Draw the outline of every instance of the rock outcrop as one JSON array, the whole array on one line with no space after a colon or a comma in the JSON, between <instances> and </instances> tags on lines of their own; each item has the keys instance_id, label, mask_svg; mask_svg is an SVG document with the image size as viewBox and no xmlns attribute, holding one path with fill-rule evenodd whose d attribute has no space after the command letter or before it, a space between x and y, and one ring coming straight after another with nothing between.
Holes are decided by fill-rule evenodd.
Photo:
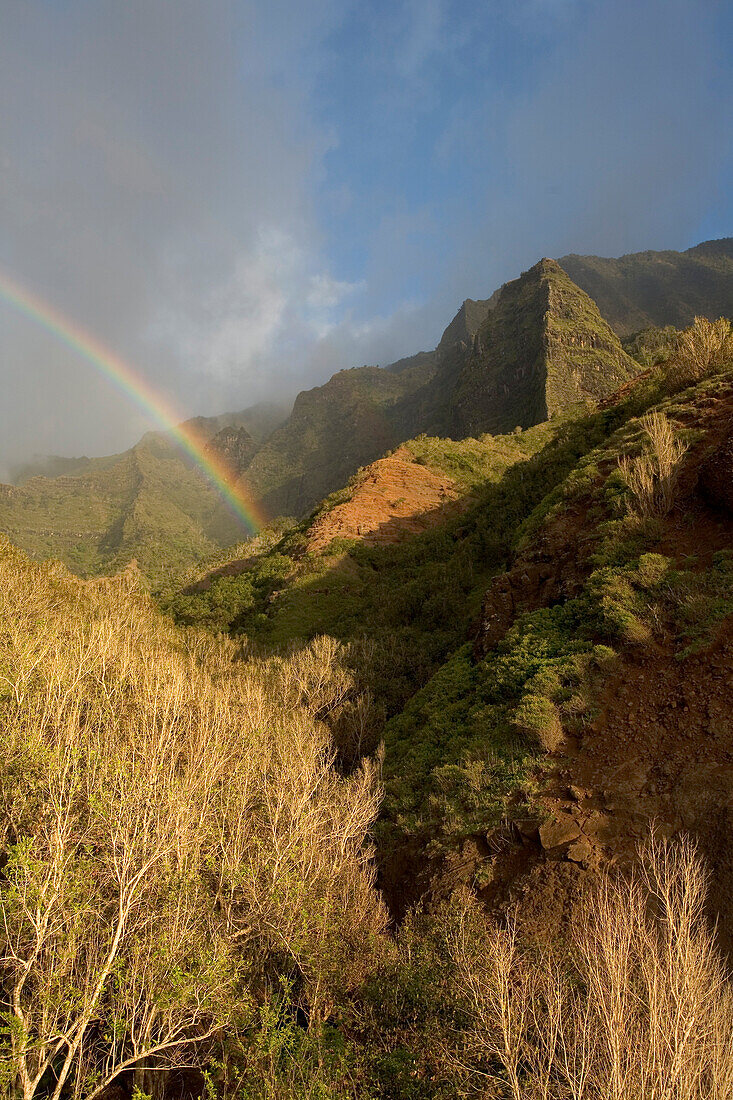
<instances>
[{"instance_id":1,"label":"rock outcrop","mask_svg":"<svg viewBox=\"0 0 733 1100\"><path fill-rule=\"evenodd\" d=\"M249 432L243 427L230 426L222 429L209 441L208 448L215 454L221 457L229 469L238 474L244 472L250 464L257 450L257 444Z\"/></svg>"}]
</instances>

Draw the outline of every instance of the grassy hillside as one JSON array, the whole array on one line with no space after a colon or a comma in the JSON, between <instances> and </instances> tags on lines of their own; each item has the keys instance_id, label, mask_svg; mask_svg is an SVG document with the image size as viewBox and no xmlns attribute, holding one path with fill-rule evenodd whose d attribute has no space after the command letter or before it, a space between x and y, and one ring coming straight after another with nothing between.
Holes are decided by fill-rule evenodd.
<instances>
[{"instance_id":1,"label":"grassy hillside","mask_svg":"<svg viewBox=\"0 0 733 1100\"><path fill-rule=\"evenodd\" d=\"M238 575L219 575L174 606L178 616L230 628L232 639L180 628L156 610L134 571L84 582L55 562L37 564L0 539L0 993L7 1023L0 1037L0 1081L8 1094L30 1100L101 1100L106 1095L189 1095L228 1100L505 1100L729 1095L733 1072L730 1044L733 996L724 953L733 937L733 884L728 841L733 737L733 436L733 333L724 322L682 334L672 355L599 410L559 417L515 434L458 441L422 436L408 445L415 462L450 475L466 494L466 510L440 528L388 548L346 543L308 552L308 522L261 537ZM387 936L387 912L376 890L370 833L378 842L384 888L399 925Z\"/></svg>"},{"instance_id":2,"label":"grassy hillside","mask_svg":"<svg viewBox=\"0 0 733 1100\"><path fill-rule=\"evenodd\" d=\"M150 432L135 446L123 454L96 459L62 460L67 473L60 473L56 460L45 460L22 471L15 486L0 486L0 530L35 559L58 557L76 573L88 577L116 571L134 559L153 588L171 587L190 566L238 540L245 527L223 504L217 490L162 432ZM259 440L284 418L285 411L277 405L259 405L239 413L190 421L203 436L223 445L229 456L242 451L240 434ZM35 474L36 467L46 474Z\"/></svg>"},{"instance_id":3,"label":"grassy hillside","mask_svg":"<svg viewBox=\"0 0 733 1100\"><path fill-rule=\"evenodd\" d=\"M162 438L151 436L115 460L73 477L33 478L18 487L0 487L0 527L14 543L38 559L57 555L73 570L83 575L95 575L116 570L134 559L150 582L155 587L169 582L188 566L221 545L237 540L238 522L224 514L219 494L193 465L182 460L179 451Z\"/></svg>"},{"instance_id":4,"label":"grassy hillside","mask_svg":"<svg viewBox=\"0 0 733 1100\"><path fill-rule=\"evenodd\" d=\"M651 326L684 328L698 315L713 318L733 315L733 237L705 242L683 252L667 251L634 253L615 259L592 256L567 255L558 260L571 279L595 301L603 316L617 333L625 336Z\"/></svg>"},{"instance_id":5,"label":"grassy hillside","mask_svg":"<svg viewBox=\"0 0 733 1100\"><path fill-rule=\"evenodd\" d=\"M422 437L407 444L418 460L457 479L469 495L465 512L440 528L393 547L370 547L358 542L333 544L322 554L303 553L310 519L293 529L267 553L253 559L239 576L219 576L207 590L172 596L166 607L183 623L198 623L245 634L267 647L284 648L293 641L325 633L351 645L350 659L361 684L375 696L371 735L375 739L385 720L400 714L409 699L465 641L471 627L479 618L483 595L492 576L508 558L519 524L575 466L579 458L604 438L611 426L634 414L638 397L620 408L574 420L555 420L517 434L460 441ZM345 498L342 492L328 498L312 518ZM384 767L393 774L389 751ZM415 770L406 767L403 778Z\"/></svg>"}]
</instances>

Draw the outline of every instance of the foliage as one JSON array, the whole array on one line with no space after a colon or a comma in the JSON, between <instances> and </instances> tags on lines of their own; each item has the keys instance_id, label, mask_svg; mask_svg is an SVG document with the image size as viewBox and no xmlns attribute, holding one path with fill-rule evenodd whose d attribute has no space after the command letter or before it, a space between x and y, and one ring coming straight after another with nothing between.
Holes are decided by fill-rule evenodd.
<instances>
[{"instance_id":1,"label":"foliage","mask_svg":"<svg viewBox=\"0 0 733 1100\"><path fill-rule=\"evenodd\" d=\"M242 618L250 642L284 651L296 639L327 633L347 645L346 658L361 689L372 701L360 724L337 738L351 761L355 740L370 752L384 736L386 797L378 835L386 850L410 836L429 837L438 848L499 822L516 800L531 805L535 771L547 752L562 750L565 735L592 716L596 681L602 678L616 647L647 645L661 618L670 619L658 592L639 580L640 559L655 545L657 521L630 514L631 498L617 465L622 455L632 453L671 405L664 367L638 383L621 403L604 410L538 426L518 435L455 442L421 437L409 444L414 454L440 469L469 465L465 479L488 475L474 490L474 502L461 516L422 536L391 547L369 547L357 542L336 548L331 556L303 554L305 524L290 531L279 545L252 565L251 582L256 589L261 569L292 566L275 595L265 586L263 599ZM593 517L588 529L590 576L581 595L563 605L527 614L514 625L499 648L477 664L464 640L492 575L516 548L530 546L549 522L581 503ZM218 612L207 595L197 621ZM662 410L649 421L642 420L650 406Z\"/></svg>"},{"instance_id":2,"label":"foliage","mask_svg":"<svg viewBox=\"0 0 733 1100\"><path fill-rule=\"evenodd\" d=\"M132 572L94 583L79 582L57 564L33 566L4 542L0 552L0 777L0 842L4 867L0 888L0 977L9 1030L2 1055L6 1075L24 1100L40 1095L96 1098L126 1066L199 1064L223 1028L252 1028L253 1012L281 976L290 982L292 1004L317 1031L330 1011L334 996L363 979L385 923L365 840L381 796L375 766L365 759L346 779L335 773L329 732L317 717L341 700L345 683L333 645L316 643L286 659L238 662L236 643L181 632L155 612Z\"/></svg>"},{"instance_id":3,"label":"foliage","mask_svg":"<svg viewBox=\"0 0 733 1100\"><path fill-rule=\"evenodd\" d=\"M733 1086L733 1060L730 1045L733 1005L731 981L705 917L707 876L689 840L675 844L653 837L643 852L640 869L627 881L607 875L574 918L569 952L553 944L538 948L524 941L514 921L506 928L488 926L476 905L468 902L447 937L458 989L469 1023L454 1054L455 1064L490 1083L497 1100L622 1100L632 1097L684 1097L695 1100L727 1096Z\"/></svg>"},{"instance_id":4,"label":"foliage","mask_svg":"<svg viewBox=\"0 0 733 1100\"><path fill-rule=\"evenodd\" d=\"M722 317L712 322L704 317L696 316L691 326L680 333L675 354L672 359L670 373L676 384L686 386L700 381L710 374L721 369L733 359L733 328L729 320Z\"/></svg>"},{"instance_id":5,"label":"foliage","mask_svg":"<svg viewBox=\"0 0 733 1100\"><path fill-rule=\"evenodd\" d=\"M679 332L673 326L668 325L661 328L649 327L641 330L622 340L623 349L644 368L648 369L656 366L668 360L677 347Z\"/></svg>"},{"instance_id":6,"label":"foliage","mask_svg":"<svg viewBox=\"0 0 733 1100\"><path fill-rule=\"evenodd\" d=\"M593 684L612 659L613 650L598 643L587 599L582 599L524 614L509 631L503 641L480 662L473 661L469 645L459 650L384 729L387 794L383 813L388 822L379 826L393 844L401 834L429 836L433 848L497 825L506 814L511 799L515 812L518 792L531 801L532 779L544 753L560 748L565 732L580 727L592 714Z\"/></svg>"},{"instance_id":7,"label":"foliage","mask_svg":"<svg viewBox=\"0 0 733 1100\"><path fill-rule=\"evenodd\" d=\"M187 590L161 599L161 606L172 614L179 623L205 627L216 632L252 631L266 621L266 610L274 592L280 588L292 571L293 565L291 559L281 554L265 554L246 571L234 576L224 574L214 577L204 590Z\"/></svg>"},{"instance_id":8,"label":"foliage","mask_svg":"<svg viewBox=\"0 0 733 1100\"><path fill-rule=\"evenodd\" d=\"M640 454L633 457L624 454L618 462L633 502L632 507L640 516L666 516L675 504L677 483L681 460L687 448L676 436L673 427L663 413L658 411L646 414L641 421L646 437L645 446Z\"/></svg>"}]
</instances>

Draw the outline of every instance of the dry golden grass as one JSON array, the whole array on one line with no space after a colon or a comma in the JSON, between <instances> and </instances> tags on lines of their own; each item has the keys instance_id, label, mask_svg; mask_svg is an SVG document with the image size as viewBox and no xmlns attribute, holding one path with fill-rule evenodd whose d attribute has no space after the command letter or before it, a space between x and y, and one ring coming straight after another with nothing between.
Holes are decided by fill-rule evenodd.
<instances>
[{"instance_id":1,"label":"dry golden grass","mask_svg":"<svg viewBox=\"0 0 733 1100\"><path fill-rule=\"evenodd\" d=\"M463 1063L482 1067L488 1086L487 1096L525 1100L722 1100L733 1095L733 989L704 916L706 878L692 843L685 841L675 844L653 838L645 851L640 870L628 881L605 879L577 919L569 954L556 949L532 950L522 943L515 924L486 930L485 919L467 904L450 943L460 991L472 1022Z\"/></svg>"},{"instance_id":2,"label":"dry golden grass","mask_svg":"<svg viewBox=\"0 0 733 1100\"><path fill-rule=\"evenodd\" d=\"M346 780L335 773L329 733L317 717L341 698L345 680L329 642L318 642L289 660L238 662L234 643L179 631L155 611L130 574L97 582L81 582L56 564L32 565L6 543L0 544L0 847L6 858L0 890L0 977L10 1025L2 1063L6 1088L26 1100L39 1096L94 1099L124 1067L196 1065L204 1041L226 1027L240 1026L274 975L287 974L297 1001L315 1027L327 1016L334 988L344 989L358 981L369 962L371 941L386 925L365 838L376 814L381 791L374 764L366 763Z\"/></svg>"},{"instance_id":3,"label":"dry golden grass","mask_svg":"<svg viewBox=\"0 0 733 1100\"><path fill-rule=\"evenodd\" d=\"M642 417L641 423L645 434L645 441L642 451L633 457L623 456L618 462L631 497L632 510L641 517L657 516L662 517L669 513L675 502L681 460L687 446L675 436L675 432L664 413L651 412Z\"/></svg>"},{"instance_id":4,"label":"dry golden grass","mask_svg":"<svg viewBox=\"0 0 733 1100\"><path fill-rule=\"evenodd\" d=\"M691 385L701 380L733 359L733 328L729 320L722 317L714 321L701 317L695 317L692 326L680 333L676 350L667 368L675 383L679 385Z\"/></svg>"}]
</instances>

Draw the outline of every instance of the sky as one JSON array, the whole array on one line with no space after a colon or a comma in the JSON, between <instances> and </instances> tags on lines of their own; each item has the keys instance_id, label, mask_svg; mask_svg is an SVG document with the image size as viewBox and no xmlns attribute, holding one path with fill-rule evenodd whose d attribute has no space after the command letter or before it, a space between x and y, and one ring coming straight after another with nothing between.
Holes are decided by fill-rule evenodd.
<instances>
[{"instance_id":1,"label":"sky","mask_svg":"<svg viewBox=\"0 0 733 1100\"><path fill-rule=\"evenodd\" d=\"M17 281L99 339L185 416L235 410L324 382L337 369L381 363L434 346L464 297L482 298L544 256L687 248L702 240L733 235L733 3L726 0L201 0L0 0L0 273ZM33 453L106 454L126 448L153 424L108 378L0 297L0 476Z\"/></svg>"}]
</instances>

